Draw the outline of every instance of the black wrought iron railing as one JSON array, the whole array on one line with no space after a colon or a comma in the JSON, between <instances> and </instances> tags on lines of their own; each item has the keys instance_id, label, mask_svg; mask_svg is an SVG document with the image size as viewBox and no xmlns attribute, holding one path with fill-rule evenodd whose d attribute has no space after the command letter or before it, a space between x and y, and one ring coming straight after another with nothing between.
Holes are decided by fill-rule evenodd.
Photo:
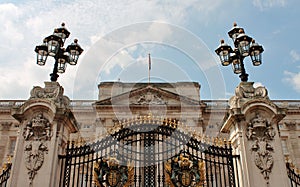
<instances>
[{"instance_id":1,"label":"black wrought iron railing","mask_svg":"<svg viewBox=\"0 0 300 187\"><path fill-rule=\"evenodd\" d=\"M7 182L10 176L11 167L11 163L7 163L6 165L5 163L5 168L2 172L0 176L0 185L1 187L5 187L7 186Z\"/></svg>"},{"instance_id":2,"label":"black wrought iron railing","mask_svg":"<svg viewBox=\"0 0 300 187\"><path fill-rule=\"evenodd\" d=\"M292 187L296 187L300 186L300 174L297 173L294 167L293 168L291 163L286 163L287 172L290 182L290 186Z\"/></svg>"},{"instance_id":3,"label":"black wrought iron railing","mask_svg":"<svg viewBox=\"0 0 300 187\"><path fill-rule=\"evenodd\" d=\"M235 170L239 164L239 157L232 154L231 143L220 139L213 144L206 140L187 132L182 125L173 120L162 119L148 116L121 122L113 128L108 136L95 142L88 143L83 145L74 145L68 146L64 155L59 155L61 166L59 186L65 187L74 186L96 187L103 186L130 186L138 187L189 186L216 187L226 186L231 187L238 187L238 170Z\"/></svg>"}]
</instances>

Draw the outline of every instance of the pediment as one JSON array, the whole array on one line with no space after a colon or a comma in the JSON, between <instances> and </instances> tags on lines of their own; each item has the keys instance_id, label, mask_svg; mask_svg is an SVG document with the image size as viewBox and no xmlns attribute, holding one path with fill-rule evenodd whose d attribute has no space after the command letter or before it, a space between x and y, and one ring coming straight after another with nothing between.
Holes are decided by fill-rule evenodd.
<instances>
[{"instance_id":1,"label":"pediment","mask_svg":"<svg viewBox=\"0 0 300 187\"><path fill-rule=\"evenodd\" d=\"M144 87L135 89L106 99L97 101L95 105L145 105L183 105L181 104L190 105L199 105L199 101L190 98L182 95L165 90L162 89L151 85L149 85Z\"/></svg>"}]
</instances>

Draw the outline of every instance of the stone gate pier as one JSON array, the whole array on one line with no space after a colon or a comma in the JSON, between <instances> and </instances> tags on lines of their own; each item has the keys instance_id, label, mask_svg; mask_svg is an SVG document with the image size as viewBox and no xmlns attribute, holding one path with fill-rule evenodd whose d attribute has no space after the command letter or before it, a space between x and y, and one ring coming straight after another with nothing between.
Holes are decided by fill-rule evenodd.
<instances>
[{"instance_id":1,"label":"stone gate pier","mask_svg":"<svg viewBox=\"0 0 300 187\"><path fill-rule=\"evenodd\" d=\"M39 186L48 187L58 186L58 179L60 175L60 168L58 160L58 155L64 153L70 133L77 132L78 129L76 121L69 107L70 101L67 97L63 95L63 87L56 82L45 82L45 88L34 87L31 92L30 97L24 104L19 107L14 108L12 111L12 116L20 122L18 138L16 145L16 153L12 162L13 164L10 178L15 180L9 180L8 186L21 187L31 186L35 187Z\"/></svg>"},{"instance_id":2,"label":"stone gate pier","mask_svg":"<svg viewBox=\"0 0 300 187\"><path fill-rule=\"evenodd\" d=\"M241 82L235 90L235 95L229 99L229 104L230 108L220 132L229 133L233 148L236 154L240 155L240 164L237 169L239 170L240 186L249 187L254 187L258 186L263 187L285 187L289 186L289 181L286 172L285 160L283 155L281 141L279 137L278 124L285 116L285 110L277 106L269 99L267 89L264 87L253 88L253 82Z\"/></svg>"}]
</instances>

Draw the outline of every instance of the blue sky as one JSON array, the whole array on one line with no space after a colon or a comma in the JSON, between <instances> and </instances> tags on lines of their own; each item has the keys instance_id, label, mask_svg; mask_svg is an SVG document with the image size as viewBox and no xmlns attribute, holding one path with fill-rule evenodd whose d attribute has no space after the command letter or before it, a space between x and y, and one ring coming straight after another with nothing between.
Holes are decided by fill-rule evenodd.
<instances>
[{"instance_id":1,"label":"blue sky","mask_svg":"<svg viewBox=\"0 0 300 187\"><path fill-rule=\"evenodd\" d=\"M97 99L97 84L101 81L129 81L146 82L148 74L147 70L148 52L152 57L151 81L156 82L197 81L202 85L200 94L202 99L228 99L234 94L234 90L240 81L239 77L233 73L231 67L222 67L213 51L218 47L220 39L224 39L228 44L233 45L227 34L234 22L245 29L246 33L253 38L264 47L263 64L258 67L252 66L249 58L245 59L246 69L250 80L268 88L270 99L297 99L300 92L300 39L298 35L300 31L300 0L213 0L207 1L201 0L171 1L149 0L129 1L117 0L106 1L92 0L48 0L10 1L0 0L0 24L2 28L0 34L0 65L1 70L0 79L1 88L0 99L27 99L33 86L43 86L45 81L49 81L49 75L52 71L53 59L49 58L43 67L36 65L35 45L40 45L44 37L52 34L53 29L60 26L61 22L65 22L67 29L72 33L65 43L66 47L75 38L79 38L79 43L85 50L81 56L77 66L68 66L66 72L59 77L58 81L65 89L65 94L72 99Z\"/></svg>"}]
</instances>

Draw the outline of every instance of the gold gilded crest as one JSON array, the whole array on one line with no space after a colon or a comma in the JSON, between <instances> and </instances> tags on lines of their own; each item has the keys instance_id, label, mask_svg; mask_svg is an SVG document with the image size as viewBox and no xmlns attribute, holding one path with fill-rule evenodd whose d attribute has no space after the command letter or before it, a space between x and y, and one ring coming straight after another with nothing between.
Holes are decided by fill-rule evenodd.
<instances>
[{"instance_id":1,"label":"gold gilded crest","mask_svg":"<svg viewBox=\"0 0 300 187\"><path fill-rule=\"evenodd\" d=\"M182 170L181 179L181 184L186 187L190 186L192 181L192 176L191 171L185 170L183 172Z\"/></svg>"},{"instance_id":2,"label":"gold gilded crest","mask_svg":"<svg viewBox=\"0 0 300 187\"><path fill-rule=\"evenodd\" d=\"M109 186L114 187L116 187L120 181L120 175L119 171L115 170L111 170L108 174L108 179L107 179Z\"/></svg>"}]
</instances>

